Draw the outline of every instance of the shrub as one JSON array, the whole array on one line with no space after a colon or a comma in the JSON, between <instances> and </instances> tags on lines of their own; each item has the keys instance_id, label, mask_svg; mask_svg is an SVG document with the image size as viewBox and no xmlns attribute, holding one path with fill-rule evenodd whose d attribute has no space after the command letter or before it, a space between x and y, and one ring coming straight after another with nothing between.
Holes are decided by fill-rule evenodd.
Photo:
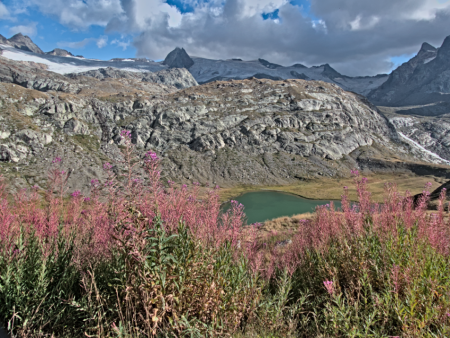
<instances>
[{"instance_id":1,"label":"shrub","mask_svg":"<svg viewBox=\"0 0 450 338\"><path fill-rule=\"evenodd\" d=\"M370 194L366 188L366 180L354 172L360 202L350 205L345 188L342 200L343 210L337 211L332 204L317 208L314 219L302 222L289 247L282 248L272 247L269 255L259 269L269 280L263 299L274 297L284 288L284 309L294 309L296 325L294 332L296 336L375 337L401 336L408 337L442 337L450 335L450 278L448 273L450 229L448 215L444 215L445 189L442 193L438 212L434 215L426 210L428 192L424 191L423 197L415 209L410 195L400 196L393 185L386 186L386 199L382 205L370 203ZM267 321L267 311L263 310L260 316L261 322ZM285 316L284 328L288 327ZM254 252L252 258L259 256Z\"/></svg>"},{"instance_id":2,"label":"shrub","mask_svg":"<svg viewBox=\"0 0 450 338\"><path fill-rule=\"evenodd\" d=\"M67 199L65 185L68 174L62 167L62 159L55 158L49 176L50 186L43 201L35 190L17 194L12 203L8 203L4 184L0 185L0 316L7 321L9 330L23 336L122 336L154 336L162 333L180 335L219 335L236 331L253 312L261 293L258 277L247 268L247 262L238 250L243 219L242 206L236 205L226 214L221 214L216 191L212 190L201 200L198 185L177 187L170 181L166 187L162 185L158 168L159 158L150 151L142 161L134 155L129 133L124 132L124 159L122 163L123 177L117 177L115 168L107 162L104 166L108 178L103 183L93 180L91 194L85 197L77 190ZM146 181L139 176L138 162L143 162L147 175Z\"/></svg>"}]
</instances>

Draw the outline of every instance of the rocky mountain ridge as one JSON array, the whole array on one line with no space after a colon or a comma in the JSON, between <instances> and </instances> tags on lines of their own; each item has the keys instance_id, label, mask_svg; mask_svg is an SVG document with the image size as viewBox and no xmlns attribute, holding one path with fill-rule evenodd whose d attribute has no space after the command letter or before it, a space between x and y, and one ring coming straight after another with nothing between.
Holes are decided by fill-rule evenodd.
<instances>
[{"instance_id":1,"label":"rocky mountain ridge","mask_svg":"<svg viewBox=\"0 0 450 338\"><path fill-rule=\"evenodd\" d=\"M38 54L44 54L44 52L27 36L25 36L21 33L19 33L15 35L8 39L7 39L1 35L0 36L0 44L3 44L12 46L12 47L26 51L32 52Z\"/></svg>"},{"instance_id":2,"label":"rocky mountain ridge","mask_svg":"<svg viewBox=\"0 0 450 338\"><path fill-rule=\"evenodd\" d=\"M149 82L173 86L178 89L182 89L199 85L196 81L186 69L182 68L173 68L159 71L154 73L148 72L133 72L115 69L115 68L110 67L106 68L102 68L85 72L67 74L64 76L74 79L79 79L82 77L93 77L97 79L102 80L109 78L116 79L134 79L143 82Z\"/></svg>"},{"instance_id":3,"label":"rocky mountain ridge","mask_svg":"<svg viewBox=\"0 0 450 338\"><path fill-rule=\"evenodd\" d=\"M130 82L135 84L136 88L150 87L150 93L154 90L158 91L166 86L171 87L171 90L197 85L196 81L186 69L171 69L153 73L137 73L122 71L110 68L92 71L92 73L70 74L66 76L56 73L47 71L45 65L22 61L22 62L13 61L0 56L0 82L16 84L28 88L35 89L39 91L55 91L76 94L82 91L100 91L104 89L109 80L113 80L121 82L129 86ZM155 86L155 84L161 84L161 87Z\"/></svg>"},{"instance_id":4,"label":"rocky mountain ridge","mask_svg":"<svg viewBox=\"0 0 450 338\"><path fill-rule=\"evenodd\" d=\"M198 83L202 83L253 78L278 80L291 79L318 80L336 84L345 90L352 91L366 96L376 105L393 106L418 105L449 101L450 93L449 83L450 37L446 38L440 48L436 48L425 42L415 57L400 66L389 75L383 74L375 76L351 77L340 74L328 64L319 66L307 67L301 64L286 66L275 64L263 59L248 61L236 58L228 60L213 60L200 57L191 56L182 48L177 47L167 55L164 61L156 62L146 59L113 59L109 61L92 60L75 57L70 53L59 49L46 53L44 57L42 52L28 37L18 34L10 39L0 37L0 45L15 47L14 50L5 49L3 54L11 59L26 61L36 61L36 57L41 58L43 63L47 65L50 70L63 74L70 73L83 73L87 71L110 67L130 71L140 72L145 71L153 72L171 68L187 68ZM13 51L18 49L23 50L22 54ZM24 53L28 53L34 51L33 55Z\"/></svg>"},{"instance_id":5,"label":"rocky mountain ridge","mask_svg":"<svg viewBox=\"0 0 450 338\"><path fill-rule=\"evenodd\" d=\"M450 102L450 35L444 41L440 48L435 48L428 44L424 43L418 54L408 62L402 65L391 73L388 80L378 88L369 93L368 98L377 105L398 107L399 106L424 105L432 103L445 102Z\"/></svg>"},{"instance_id":6,"label":"rocky mountain ridge","mask_svg":"<svg viewBox=\"0 0 450 338\"><path fill-rule=\"evenodd\" d=\"M244 61L240 59L222 60L214 60L197 57L192 57L182 48L176 48L168 54L164 61L158 62L140 58L130 59L120 59L116 58L106 61L85 59L80 57L74 57L62 50L43 54L37 54L12 48L7 44L3 44L4 56L17 61L32 61L46 64L50 70L62 74L83 72L111 67L128 71L140 72L145 71L153 72L171 68L185 68L189 70L199 84L219 80L246 79L254 77L260 79L265 78L275 80L292 79L319 80L339 85L343 89L356 92L366 96L370 91L378 87L389 77L386 73L372 77L350 77L340 74L329 65L325 64L320 66L307 67L300 64L296 64L286 67L261 59L250 61Z\"/></svg>"},{"instance_id":7,"label":"rocky mountain ridge","mask_svg":"<svg viewBox=\"0 0 450 338\"><path fill-rule=\"evenodd\" d=\"M58 48L55 49L49 52L47 52L44 54L51 55L65 57L70 56L74 56L74 55L66 50Z\"/></svg>"}]
</instances>

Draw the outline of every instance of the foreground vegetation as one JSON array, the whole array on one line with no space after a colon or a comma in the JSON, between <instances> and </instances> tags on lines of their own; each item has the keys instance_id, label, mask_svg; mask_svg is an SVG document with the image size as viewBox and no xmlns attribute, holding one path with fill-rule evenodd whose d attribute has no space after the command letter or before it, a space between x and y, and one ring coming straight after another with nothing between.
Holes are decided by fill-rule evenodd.
<instances>
[{"instance_id":1,"label":"foreground vegetation","mask_svg":"<svg viewBox=\"0 0 450 338\"><path fill-rule=\"evenodd\" d=\"M199 187L176 186L171 182L161 184L157 154L149 152L143 160L134 157L129 133L124 132L124 172L107 163L103 166L109 178L104 182L92 181L92 192L88 197L75 190L67 200L64 186L67 175L61 165L61 159L55 158L50 174L52 184L43 200L36 191L18 193L11 202L3 182L0 186L0 318L5 321L8 330L18 337L194 337L217 336L253 337L444 337L450 335L449 220L444 210L445 190L442 194L439 209L434 215L426 212L427 190L415 208L411 198L399 195L392 184L386 187L384 204L371 204L366 179L353 172L359 203L351 205L346 187L342 196L342 211L336 211L332 204L320 207L307 219L299 219L288 240L280 240L276 232L260 235L260 224L245 227L244 207L235 202L227 213L221 214L217 190L213 189L201 201L198 197ZM144 165L147 175L145 179L138 174L139 161Z\"/></svg>"}]
</instances>

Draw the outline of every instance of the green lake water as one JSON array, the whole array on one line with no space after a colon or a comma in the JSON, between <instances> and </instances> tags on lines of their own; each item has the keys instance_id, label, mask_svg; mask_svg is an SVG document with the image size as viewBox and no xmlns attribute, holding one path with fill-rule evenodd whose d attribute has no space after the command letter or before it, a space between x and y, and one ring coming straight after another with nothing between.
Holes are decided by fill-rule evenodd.
<instances>
[{"instance_id":1,"label":"green lake water","mask_svg":"<svg viewBox=\"0 0 450 338\"><path fill-rule=\"evenodd\" d=\"M324 205L330 203L330 201L322 200L312 200L299 197L295 195L272 191L259 191L244 194L234 199L245 206L244 211L247 217L247 223L250 224L258 222L262 222L279 217L286 216L292 216L298 214L310 212L314 212L316 206ZM340 208L341 205L340 201L333 201L336 208ZM223 208L223 210L228 210L230 203L226 203Z\"/></svg>"}]
</instances>

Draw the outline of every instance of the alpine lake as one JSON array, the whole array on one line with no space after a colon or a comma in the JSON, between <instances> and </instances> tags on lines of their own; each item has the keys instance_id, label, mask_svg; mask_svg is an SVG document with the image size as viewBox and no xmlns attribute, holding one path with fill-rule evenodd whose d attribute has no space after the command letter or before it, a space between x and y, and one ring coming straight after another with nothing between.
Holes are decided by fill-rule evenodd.
<instances>
[{"instance_id":1,"label":"alpine lake","mask_svg":"<svg viewBox=\"0 0 450 338\"><path fill-rule=\"evenodd\" d=\"M291 194L275 191L258 191L254 192L248 192L233 199L244 205L244 209L247 219L247 224L260 223L276 218L286 216L291 216L306 213L314 212L317 206L325 205L331 202L328 200L314 200L303 198L299 196ZM228 202L222 206L222 209L225 213L230 207L232 203ZM340 208L341 204L340 201L333 201L335 208Z\"/></svg>"}]
</instances>

